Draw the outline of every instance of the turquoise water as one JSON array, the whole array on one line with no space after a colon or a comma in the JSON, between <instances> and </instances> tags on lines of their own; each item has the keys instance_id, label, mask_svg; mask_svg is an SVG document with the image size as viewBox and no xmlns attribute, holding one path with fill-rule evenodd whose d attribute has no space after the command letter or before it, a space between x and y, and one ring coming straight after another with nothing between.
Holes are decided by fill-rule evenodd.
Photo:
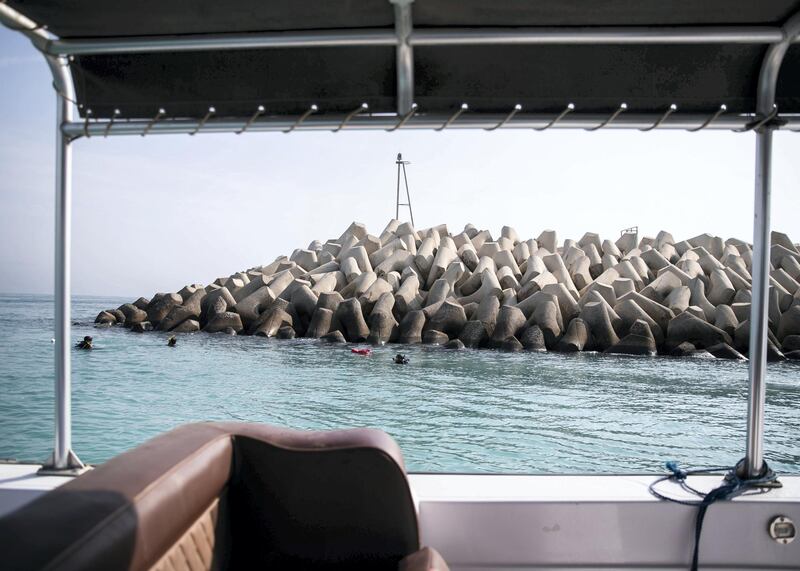
<instances>
[{"instance_id":1,"label":"turquoise water","mask_svg":"<svg viewBox=\"0 0 800 571\"><path fill-rule=\"evenodd\" d=\"M73 351L73 447L85 462L99 463L181 423L204 420L247 420L308 429L366 426L382 428L400 442L410 471L545 473L651 472L660 470L666 458L697 465L731 465L743 455L747 377L747 364L704 359L639 358L588 354L506 354L487 350L454 352L435 347L409 346L400 349L410 357L410 365L396 366L389 362L397 347L377 348L370 358L350 354L350 347L324 345L312 340L277 341L262 338L199 334L180 336L177 348L166 347L166 333L135 334L121 328L97 329L91 324L98 311L130 300L80 297L73 304L74 341L88 334L95 338L95 351ZM53 392L52 300L47 297L0 295L0 457L44 461L52 446ZM780 472L800 473L800 362L769 365L767 399L766 459Z\"/></svg>"}]
</instances>

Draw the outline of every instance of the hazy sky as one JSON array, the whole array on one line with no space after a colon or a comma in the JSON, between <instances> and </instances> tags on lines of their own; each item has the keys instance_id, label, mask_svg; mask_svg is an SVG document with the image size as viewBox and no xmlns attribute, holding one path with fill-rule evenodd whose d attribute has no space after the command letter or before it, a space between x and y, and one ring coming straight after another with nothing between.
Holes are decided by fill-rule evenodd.
<instances>
[{"instance_id":1,"label":"hazy sky","mask_svg":"<svg viewBox=\"0 0 800 571\"><path fill-rule=\"evenodd\" d=\"M74 182L73 292L77 294L148 296L157 291L175 291L187 283L203 282L269 261L317 239L337 238L353 219L363 222L377 235L394 213L397 151L413 162L408 169L417 228L446 222L451 229L460 229L467 221L498 234L502 225L513 225L523 237L536 237L543 228L556 229L560 240L593 231L614 239L622 228L638 224L641 233L652 235L665 228L680 240L703 232L752 240L754 135L723 133L516 131L491 132L318 133L127 137L81 140L75 143ZM0 245L0 292L47 293L52 291L53 239L55 99L47 66L23 37L0 27ZM776 134L772 226L800 241L800 134Z\"/></svg>"}]
</instances>

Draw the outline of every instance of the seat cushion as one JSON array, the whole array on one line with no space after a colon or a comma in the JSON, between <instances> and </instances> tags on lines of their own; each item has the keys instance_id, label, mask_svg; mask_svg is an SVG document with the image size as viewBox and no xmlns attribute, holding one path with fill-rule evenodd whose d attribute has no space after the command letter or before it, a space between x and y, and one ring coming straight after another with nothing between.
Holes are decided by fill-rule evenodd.
<instances>
[{"instance_id":1,"label":"seat cushion","mask_svg":"<svg viewBox=\"0 0 800 571\"><path fill-rule=\"evenodd\" d=\"M419 549L416 513L404 472L391 455L363 440L359 445L313 449L283 448L256 438L238 435L234 437L234 467L229 490L233 556L232 561L235 567L251 565L273 568L332 569L396 569L401 558Z\"/></svg>"}]
</instances>

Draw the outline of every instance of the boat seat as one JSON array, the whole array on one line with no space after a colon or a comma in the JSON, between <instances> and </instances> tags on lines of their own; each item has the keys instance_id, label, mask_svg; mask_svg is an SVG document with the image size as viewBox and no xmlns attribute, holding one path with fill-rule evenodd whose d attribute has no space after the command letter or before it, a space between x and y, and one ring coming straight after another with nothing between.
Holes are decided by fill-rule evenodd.
<instances>
[{"instance_id":1,"label":"boat seat","mask_svg":"<svg viewBox=\"0 0 800 571\"><path fill-rule=\"evenodd\" d=\"M386 433L370 429L306 432L248 423L200 423L182 426L122 454L0 519L0 545L4 569L116 569L146 570L275 569L376 569L444 571L448 566L432 548L420 549L417 519L399 447Z\"/></svg>"}]
</instances>

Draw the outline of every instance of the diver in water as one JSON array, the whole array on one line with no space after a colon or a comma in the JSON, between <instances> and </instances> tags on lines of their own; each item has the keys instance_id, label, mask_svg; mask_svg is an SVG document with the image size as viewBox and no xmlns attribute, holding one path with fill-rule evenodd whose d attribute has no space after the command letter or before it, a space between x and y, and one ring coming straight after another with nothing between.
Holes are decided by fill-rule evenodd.
<instances>
[{"instance_id":1,"label":"diver in water","mask_svg":"<svg viewBox=\"0 0 800 571\"><path fill-rule=\"evenodd\" d=\"M177 342L177 340L175 336L173 334L168 340L168 341L167 345L170 347L175 347Z\"/></svg>"},{"instance_id":2,"label":"diver in water","mask_svg":"<svg viewBox=\"0 0 800 571\"><path fill-rule=\"evenodd\" d=\"M393 359L394 364L408 364L409 360L405 355L401 354L397 354Z\"/></svg>"},{"instance_id":3,"label":"diver in water","mask_svg":"<svg viewBox=\"0 0 800 571\"><path fill-rule=\"evenodd\" d=\"M84 349L91 350L93 347L92 343L93 341L92 337L87 335L83 339L83 340L78 343L77 343L76 347L80 349Z\"/></svg>"}]
</instances>

